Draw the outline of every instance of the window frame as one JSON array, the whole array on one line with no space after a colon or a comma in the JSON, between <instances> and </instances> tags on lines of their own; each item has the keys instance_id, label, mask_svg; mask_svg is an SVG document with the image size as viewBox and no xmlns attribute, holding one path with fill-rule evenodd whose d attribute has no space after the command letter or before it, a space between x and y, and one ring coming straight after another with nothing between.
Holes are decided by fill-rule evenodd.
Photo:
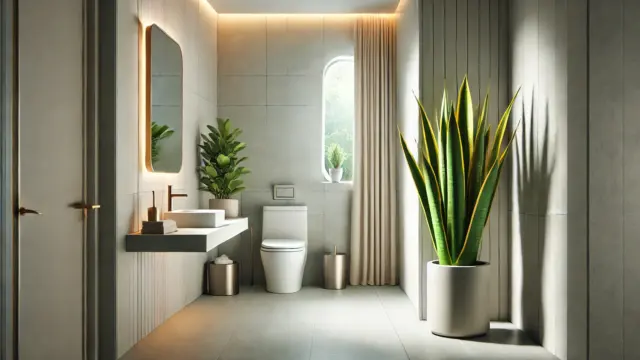
<instances>
[{"instance_id":1,"label":"window frame","mask_svg":"<svg viewBox=\"0 0 640 360\"><path fill-rule=\"evenodd\" d=\"M331 59L324 67L322 79L322 130L321 134L322 140L321 163L322 173L326 182L331 182L331 178L325 166L326 152L326 136L325 132L326 128L326 102L325 81L328 70L334 65L340 62L351 62L354 66L354 94L355 92L355 59L353 55L341 55ZM352 169L355 170L355 121L355 93L354 95L354 117L353 126L354 142L352 150L352 156L351 160L353 163ZM340 183L353 183L353 173L352 175L352 179L347 181L341 180Z\"/></svg>"}]
</instances>

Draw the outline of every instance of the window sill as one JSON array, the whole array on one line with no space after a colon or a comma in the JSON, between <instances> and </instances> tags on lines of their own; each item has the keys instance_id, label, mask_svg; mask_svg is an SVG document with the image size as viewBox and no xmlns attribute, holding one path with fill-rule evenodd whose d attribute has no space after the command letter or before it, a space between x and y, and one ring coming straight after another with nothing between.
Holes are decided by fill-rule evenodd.
<instances>
[{"instance_id":1,"label":"window sill","mask_svg":"<svg viewBox=\"0 0 640 360\"><path fill-rule=\"evenodd\" d=\"M351 191L353 187L353 182L351 181L340 182L336 183L328 181L324 181L323 183L326 191L332 192L333 191L337 192L344 191Z\"/></svg>"}]
</instances>

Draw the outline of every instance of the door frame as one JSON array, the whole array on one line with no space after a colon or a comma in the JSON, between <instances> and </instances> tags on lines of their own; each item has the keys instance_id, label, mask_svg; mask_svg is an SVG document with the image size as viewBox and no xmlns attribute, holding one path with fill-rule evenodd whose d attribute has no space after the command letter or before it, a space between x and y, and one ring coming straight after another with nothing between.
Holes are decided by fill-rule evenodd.
<instances>
[{"instance_id":1,"label":"door frame","mask_svg":"<svg viewBox=\"0 0 640 360\"><path fill-rule=\"evenodd\" d=\"M115 146L116 142L116 75L116 50L117 13L115 1L84 0L84 52L84 86L85 176L84 202L103 205L98 213L88 216L85 226L85 305L83 311L86 331L84 345L85 360L116 360L116 321L116 170ZM18 0L0 0L0 202L0 360L14 360L18 358L18 316L19 276L18 271L19 229L15 212L18 206L18 131L19 119L17 30L18 26Z\"/></svg>"},{"instance_id":2,"label":"door frame","mask_svg":"<svg viewBox=\"0 0 640 360\"><path fill-rule=\"evenodd\" d=\"M0 0L0 138L0 278L0 359L6 360L14 359L17 341L14 335L17 331L16 303L17 297L17 272L15 272L17 255L17 225L14 212L18 189L15 177L17 164L17 138L18 100L16 96L17 76L17 0Z\"/></svg>"},{"instance_id":3,"label":"door frame","mask_svg":"<svg viewBox=\"0 0 640 360\"><path fill-rule=\"evenodd\" d=\"M98 360L117 360L117 248L116 244L117 234L117 196L116 187L117 179L116 152L117 146L116 109L117 77L116 69L117 59L117 1L109 0L85 0L93 5L95 18L94 29L94 48L97 63L93 63L96 70L94 88L96 92L96 103L97 119L95 123L99 136L94 139L97 143L97 179L99 183L97 195L101 205L97 240L96 255L97 325L99 324L98 343Z\"/></svg>"}]
</instances>

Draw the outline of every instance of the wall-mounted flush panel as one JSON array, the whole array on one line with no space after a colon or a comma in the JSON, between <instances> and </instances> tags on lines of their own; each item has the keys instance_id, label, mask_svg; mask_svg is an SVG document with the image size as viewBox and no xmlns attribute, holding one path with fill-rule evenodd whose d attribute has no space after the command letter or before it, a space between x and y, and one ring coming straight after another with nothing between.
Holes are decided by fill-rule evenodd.
<instances>
[{"instance_id":1,"label":"wall-mounted flush panel","mask_svg":"<svg viewBox=\"0 0 640 360\"><path fill-rule=\"evenodd\" d=\"M273 190L273 199L276 200L294 200L295 198L295 189L294 185L274 185Z\"/></svg>"}]
</instances>

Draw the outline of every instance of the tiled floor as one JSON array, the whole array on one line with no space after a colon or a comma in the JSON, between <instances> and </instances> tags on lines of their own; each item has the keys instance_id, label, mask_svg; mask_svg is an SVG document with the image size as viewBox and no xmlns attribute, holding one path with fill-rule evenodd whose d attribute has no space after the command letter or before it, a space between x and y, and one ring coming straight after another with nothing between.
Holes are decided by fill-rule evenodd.
<instances>
[{"instance_id":1,"label":"tiled floor","mask_svg":"<svg viewBox=\"0 0 640 360\"><path fill-rule=\"evenodd\" d=\"M269 294L258 288L243 288L237 297L217 297L203 296L157 329L125 355L122 360L305 360L394 360L398 359L425 360L500 360L552 360L556 358L532 343L520 332L511 328L509 324L494 324L488 337L471 340L460 340L441 338L430 334L426 323L418 321L413 308L405 294L398 287L350 287L342 291L332 291L315 288L305 288L299 293L287 295Z\"/></svg>"}]
</instances>

